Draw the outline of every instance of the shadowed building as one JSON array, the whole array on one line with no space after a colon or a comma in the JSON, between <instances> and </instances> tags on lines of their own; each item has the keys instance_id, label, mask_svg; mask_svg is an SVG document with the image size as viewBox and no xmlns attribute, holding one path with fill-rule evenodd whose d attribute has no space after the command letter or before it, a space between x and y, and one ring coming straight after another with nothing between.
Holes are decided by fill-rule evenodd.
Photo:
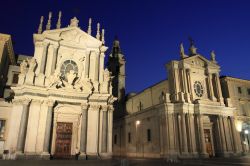
<instances>
[{"instance_id":1,"label":"shadowed building","mask_svg":"<svg viewBox=\"0 0 250 166\"><path fill-rule=\"evenodd\" d=\"M240 134L236 129L235 122L235 116L236 108L232 107L229 97L223 98L219 75L220 71L220 67L216 62L214 52L211 52L211 60L209 60L197 52L192 41L188 56L184 52L183 44L180 47L180 60L174 60L166 64L166 68L168 73L168 79L160 82L136 94L129 95L126 104L126 115L122 118L116 119L114 123L113 146L114 155L121 156L162 158L191 157L201 157L224 156L226 157L241 154L242 150Z\"/></svg>"}]
</instances>

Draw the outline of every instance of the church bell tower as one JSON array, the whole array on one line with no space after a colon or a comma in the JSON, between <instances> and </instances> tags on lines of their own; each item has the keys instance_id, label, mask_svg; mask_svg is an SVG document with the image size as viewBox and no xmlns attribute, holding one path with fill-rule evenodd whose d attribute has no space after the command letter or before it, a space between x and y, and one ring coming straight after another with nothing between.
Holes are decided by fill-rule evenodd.
<instances>
[{"instance_id":1,"label":"church bell tower","mask_svg":"<svg viewBox=\"0 0 250 166\"><path fill-rule=\"evenodd\" d=\"M109 71L113 74L111 74L113 78L112 80L112 84L113 88L112 93L114 97L117 97L117 101L114 104L115 110L114 118L118 118L125 114L125 64L126 62L123 54L122 53L118 39L116 38L113 43L112 51L108 58L108 67Z\"/></svg>"}]
</instances>

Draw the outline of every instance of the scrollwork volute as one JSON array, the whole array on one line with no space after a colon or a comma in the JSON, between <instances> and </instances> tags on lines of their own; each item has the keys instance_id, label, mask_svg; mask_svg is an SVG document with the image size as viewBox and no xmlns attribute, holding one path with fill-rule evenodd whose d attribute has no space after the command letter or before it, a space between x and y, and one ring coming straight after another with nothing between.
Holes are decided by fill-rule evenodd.
<instances>
[{"instance_id":1,"label":"scrollwork volute","mask_svg":"<svg viewBox=\"0 0 250 166\"><path fill-rule=\"evenodd\" d=\"M28 65L27 60L23 60L21 64L20 65L20 73L22 74L26 74L28 70Z\"/></svg>"}]
</instances>

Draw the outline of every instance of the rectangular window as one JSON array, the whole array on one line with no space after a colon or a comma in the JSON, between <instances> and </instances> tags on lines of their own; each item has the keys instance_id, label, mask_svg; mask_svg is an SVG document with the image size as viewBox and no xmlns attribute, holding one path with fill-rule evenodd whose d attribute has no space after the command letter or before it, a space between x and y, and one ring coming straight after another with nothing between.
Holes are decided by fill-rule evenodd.
<instances>
[{"instance_id":1,"label":"rectangular window","mask_svg":"<svg viewBox=\"0 0 250 166\"><path fill-rule=\"evenodd\" d=\"M17 84L18 82L18 73L14 73L13 76L12 84L13 82L13 84Z\"/></svg>"},{"instance_id":2,"label":"rectangular window","mask_svg":"<svg viewBox=\"0 0 250 166\"><path fill-rule=\"evenodd\" d=\"M151 140L151 130L149 129L147 129L147 141L150 142Z\"/></svg>"},{"instance_id":3,"label":"rectangular window","mask_svg":"<svg viewBox=\"0 0 250 166\"><path fill-rule=\"evenodd\" d=\"M250 95L250 88L248 88L248 95Z\"/></svg>"},{"instance_id":4,"label":"rectangular window","mask_svg":"<svg viewBox=\"0 0 250 166\"><path fill-rule=\"evenodd\" d=\"M5 126L6 122L5 120L0 120L0 140L4 139L5 130Z\"/></svg>"},{"instance_id":5,"label":"rectangular window","mask_svg":"<svg viewBox=\"0 0 250 166\"><path fill-rule=\"evenodd\" d=\"M238 87L238 93L240 93L241 95L242 91L241 87Z\"/></svg>"},{"instance_id":6,"label":"rectangular window","mask_svg":"<svg viewBox=\"0 0 250 166\"><path fill-rule=\"evenodd\" d=\"M131 143L131 133L129 131L128 136L128 143Z\"/></svg>"},{"instance_id":7,"label":"rectangular window","mask_svg":"<svg viewBox=\"0 0 250 166\"><path fill-rule=\"evenodd\" d=\"M114 138L114 144L117 144L117 135L115 133Z\"/></svg>"}]
</instances>

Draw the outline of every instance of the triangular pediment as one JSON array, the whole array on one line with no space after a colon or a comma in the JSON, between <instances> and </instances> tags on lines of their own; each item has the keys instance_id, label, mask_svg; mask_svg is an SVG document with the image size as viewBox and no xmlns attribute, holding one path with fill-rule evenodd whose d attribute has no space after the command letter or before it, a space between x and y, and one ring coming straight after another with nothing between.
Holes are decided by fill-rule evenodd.
<instances>
[{"instance_id":1,"label":"triangular pediment","mask_svg":"<svg viewBox=\"0 0 250 166\"><path fill-rule=\"evenodd\" d=\"M198 55L191 56L184 59L183 58L184 63L187 63L193 66L197 66L202 67L209 66L215 68L219 68L219 66L215 63L212 62L204 57L204 56L197 54Z\"/></svg>"},{"instance_id":2,"label":"triangular pediment","mask_svg":"<svg viewBox=\"0 0 250 166\"><path fill-rule=\"evenodd\" d=\"M44 31L42 34L44 40L45 39L54 41L58 41L62 44L67 45L84 48L88 47L93 48L99 48L102 44L102 42L85 32L80 29L81 28L75 27L66 27L68 28L63 28L59 29L51 30Z\"/></svg>"}]
</instances>

